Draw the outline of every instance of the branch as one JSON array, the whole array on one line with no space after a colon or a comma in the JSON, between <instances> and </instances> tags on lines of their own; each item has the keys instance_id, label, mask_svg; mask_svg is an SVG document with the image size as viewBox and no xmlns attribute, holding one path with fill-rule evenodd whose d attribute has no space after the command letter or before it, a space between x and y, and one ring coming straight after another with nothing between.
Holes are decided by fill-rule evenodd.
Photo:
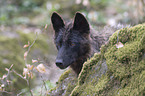
<instances>
[{"instance_id":1,"label":"branch","mask_svg":"<svg viewBox=\"0 0 145 96\"><path fill-rule=\"evenodd\" d=\"M36 36L34 41L33 42L28 48L27 55L29 53L30 49L34 44L36 41L38 36L36 31ZM27 63L27 56L25 60L25 66Z\"/></svg>"},{"instance_id":2,"label":"branch","mask_svg":"<svg viewBox=\"0 0 145 96\"><path fill-rule=\"evenodd\" d=\"M44 82L42 75L41 77L44 85L45 87L46 92L47 90L47 89L45 81Z\"/></svg>"},{"instance_id":3,"label":"branch","mask_svg":"<svg viewBox=\"0 0 145 96\"><path fill-rule=\"evenodd\" d=\"M29 87L29 81L20 74L18 73L13 69L12 71L17 75L26 81Z\"/></svg>"},{"instance_id":4,"label":"branch","mask_svg":"<svg viewBox=\"0 0 145 96\"><path fill-rule=\"evenodd\" d=\"M31 96L33 96L32 89L31 91L30 81L30 77L29 79L29 80L28 80L22 76L22 75L18 73L13 69L12 71L17 75L26 81L29 88L29 93L30 91Z\"/></svg>"},{"instance_id":5,"label":"branch","mask_svg":"<svg viewBox=\"0 0 145 96\"><path fill-rule=\"evenodd\" d=\"M13 66L13 63L7 71L8 71L8 72L6 76L6 82L7 82L9 74L10 74L10 71Z\"/></svg>"},{"instance_id":6,"label":"branch","mask_svg":"<svg viewBox=\"0 0 145 96\"><path fill-rule=\"evenodd\" d=\"M21 92L17 94L17 96L21 95L23 92Z\"/></svg>"},{"instance_id":7,"label":"branch","mask_svg":"<svg viewBox=\"0 0 145 96\"><path fill-rule=\"evenodd\" d=\"M2 91L0 91L0 92L10 94L12 94L12 92Z\"/></svg>"}]
</instances>

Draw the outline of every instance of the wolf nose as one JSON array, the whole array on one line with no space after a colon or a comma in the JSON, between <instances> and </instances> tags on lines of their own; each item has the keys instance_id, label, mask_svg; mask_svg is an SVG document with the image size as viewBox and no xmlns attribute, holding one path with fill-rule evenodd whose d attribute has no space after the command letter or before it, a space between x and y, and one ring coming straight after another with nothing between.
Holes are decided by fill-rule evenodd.
<instances>
[{"instance_id":1,"label":"wolf nose","mask_svg":"<svg viewBox=\"0 0 145 96\"><path fill-rule=\"evenodd\" d=\"M60 67L61 66L63 66L63 61L61 60L56 60L56 65Z\"/></svg>"}]
</instances>

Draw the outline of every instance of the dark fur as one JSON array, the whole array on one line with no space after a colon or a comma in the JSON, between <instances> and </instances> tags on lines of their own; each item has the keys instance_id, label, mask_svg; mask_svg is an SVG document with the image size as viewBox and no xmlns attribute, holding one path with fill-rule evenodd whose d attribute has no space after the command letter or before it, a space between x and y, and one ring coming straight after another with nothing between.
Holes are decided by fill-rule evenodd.
<instances>
[{"instance_id":1,"label":"dark fur","mask_svg":"<svg viewBox=\"0 0 145 96\"><path fill-rule=\"evenodd\" d=\"M52 15L51 19L53 27L55 32L55 36L54 40L57 48L58 50L58 54L56 60L56 64L59 68L63 69L68 67L69 66L78 74L79 74L82 68L83 64L87 59L88 58L90 58L95 52L99 52L101 45L105 43L105 38L102 36L98 34L95 36L93 36L93 30L91 29L89 24L85 17L81 14L82 13L77 12L74 18L74 21L65 24L62 18L55 12Z\"/></svg>"}]
</instances>

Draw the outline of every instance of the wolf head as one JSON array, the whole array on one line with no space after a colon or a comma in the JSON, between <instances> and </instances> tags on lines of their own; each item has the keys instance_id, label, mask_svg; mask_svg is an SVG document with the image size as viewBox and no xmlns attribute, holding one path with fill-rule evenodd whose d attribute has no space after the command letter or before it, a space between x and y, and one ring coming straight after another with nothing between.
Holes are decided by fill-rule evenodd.
<instances>
[{"instance_id":1,"label":"wolf head","mask_svg":"<svg viewBox=\"0 0 145 96\"><path fill-rule=\"evenodd\" d=\"M52 15L51 19L53 28L55 32L54 41L56 45L58 52L56 60L56 64L59 68L64 69L68 67L70 65L75 71L75 67L80 67L77 71L78 74L81 69L82 65L87 58L90 51L90 39L89 41L90 33L90 28L88 23L86 19L81 13L77 12L75 15L74 20L73 22L65 23L64 21L58 13L54 12Z\"/></svg>"}]
</instances>

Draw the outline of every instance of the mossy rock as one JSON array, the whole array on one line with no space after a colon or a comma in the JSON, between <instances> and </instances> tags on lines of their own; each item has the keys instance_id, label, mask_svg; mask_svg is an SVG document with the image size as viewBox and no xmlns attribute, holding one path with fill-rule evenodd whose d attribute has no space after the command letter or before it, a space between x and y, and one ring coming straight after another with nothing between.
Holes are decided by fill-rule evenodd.
<instances>
[{"instance_id":1,"label":"mossy rock","mask_svg":"<svg viewBox=\"0 0 145 96\"><path fill-rule=\"evenodd\" d=\"M96 53L91 59L84 63L83 69L82 70L77 79L77 81L74 85L76 86L71 86L72 90L69 95L72 96L144 96L145 94L145 24L141 24L136 26L128 28L124 28L119 30L112 35L109 39L109 43L106 44L101 47L101 53ZM65 73L61 76L65 78L58 81L58 86L54 89L51 90L49 96L54 96L55 92L62 86L63 82L70 82L64 86L66 86L66 85L70 86L70 84L69 83L73 81L70 80L66 81L66 78L74 78L69 76L68 74L72 74L71 72L69 73ZM117 39L118 37L118 42L121 42L124 46L120 48L116 48ZM67 89L62 92L60 91L57 96L65 96L67 92Z\"/></svg>"},{"instance_id":2,"label":"mossy rock","mask_svg":"<svg viewBox=\"0 0 145 96\"><path fill-rule=\"evenodd\" d=\"M0 77L1 77L5 74L7 74L7 70L6 72L5 68L8 68L13 64L12 70L13 68L17 73L21 74L23 73L23 69L25 66L24 53L29 49L25 48L25 50L23 47L26 43L27 45L29 40L31 45L34 40L35 40L36 36L33 32L27 33L22 32L24 31L17 30L14 32L5 32L5 33L0 31L0 54ZM31 64L32 59L35 59L40 58L40 60L44 59L44 55L46 57L48 57L49 52L49 48L48 43L47 41L48 37L42 34L39 34L37 39L35 43L31 48L29 55L28 53L28 58L27 63L30 64ZM9 75L8 79L11 81L12 81L12 87L10 84L6 89L6 90L12 92L16 92L14 93L20 92L20 90L24 88L28 88L26 81L22 79L18 76L12 72ZM6 84L3 79L2 83Z\"/></svg>"},{"instance_id":3,"label":"mossy rock","mask_svg":"<svg viewBox=\"0 0 145 96\"><path fill-rule=\"evenodd\" d=\"M64 73L62 74L57 84L57 87L51 90L50 91L48 94L48 95L55 96L63 96L61 95L65 96L69 96L67 95L71 94L72 91L77 84L77 78L75 77L77 77L75 73L70 69L68 70Z\"/></svg>"}]
</instances>

